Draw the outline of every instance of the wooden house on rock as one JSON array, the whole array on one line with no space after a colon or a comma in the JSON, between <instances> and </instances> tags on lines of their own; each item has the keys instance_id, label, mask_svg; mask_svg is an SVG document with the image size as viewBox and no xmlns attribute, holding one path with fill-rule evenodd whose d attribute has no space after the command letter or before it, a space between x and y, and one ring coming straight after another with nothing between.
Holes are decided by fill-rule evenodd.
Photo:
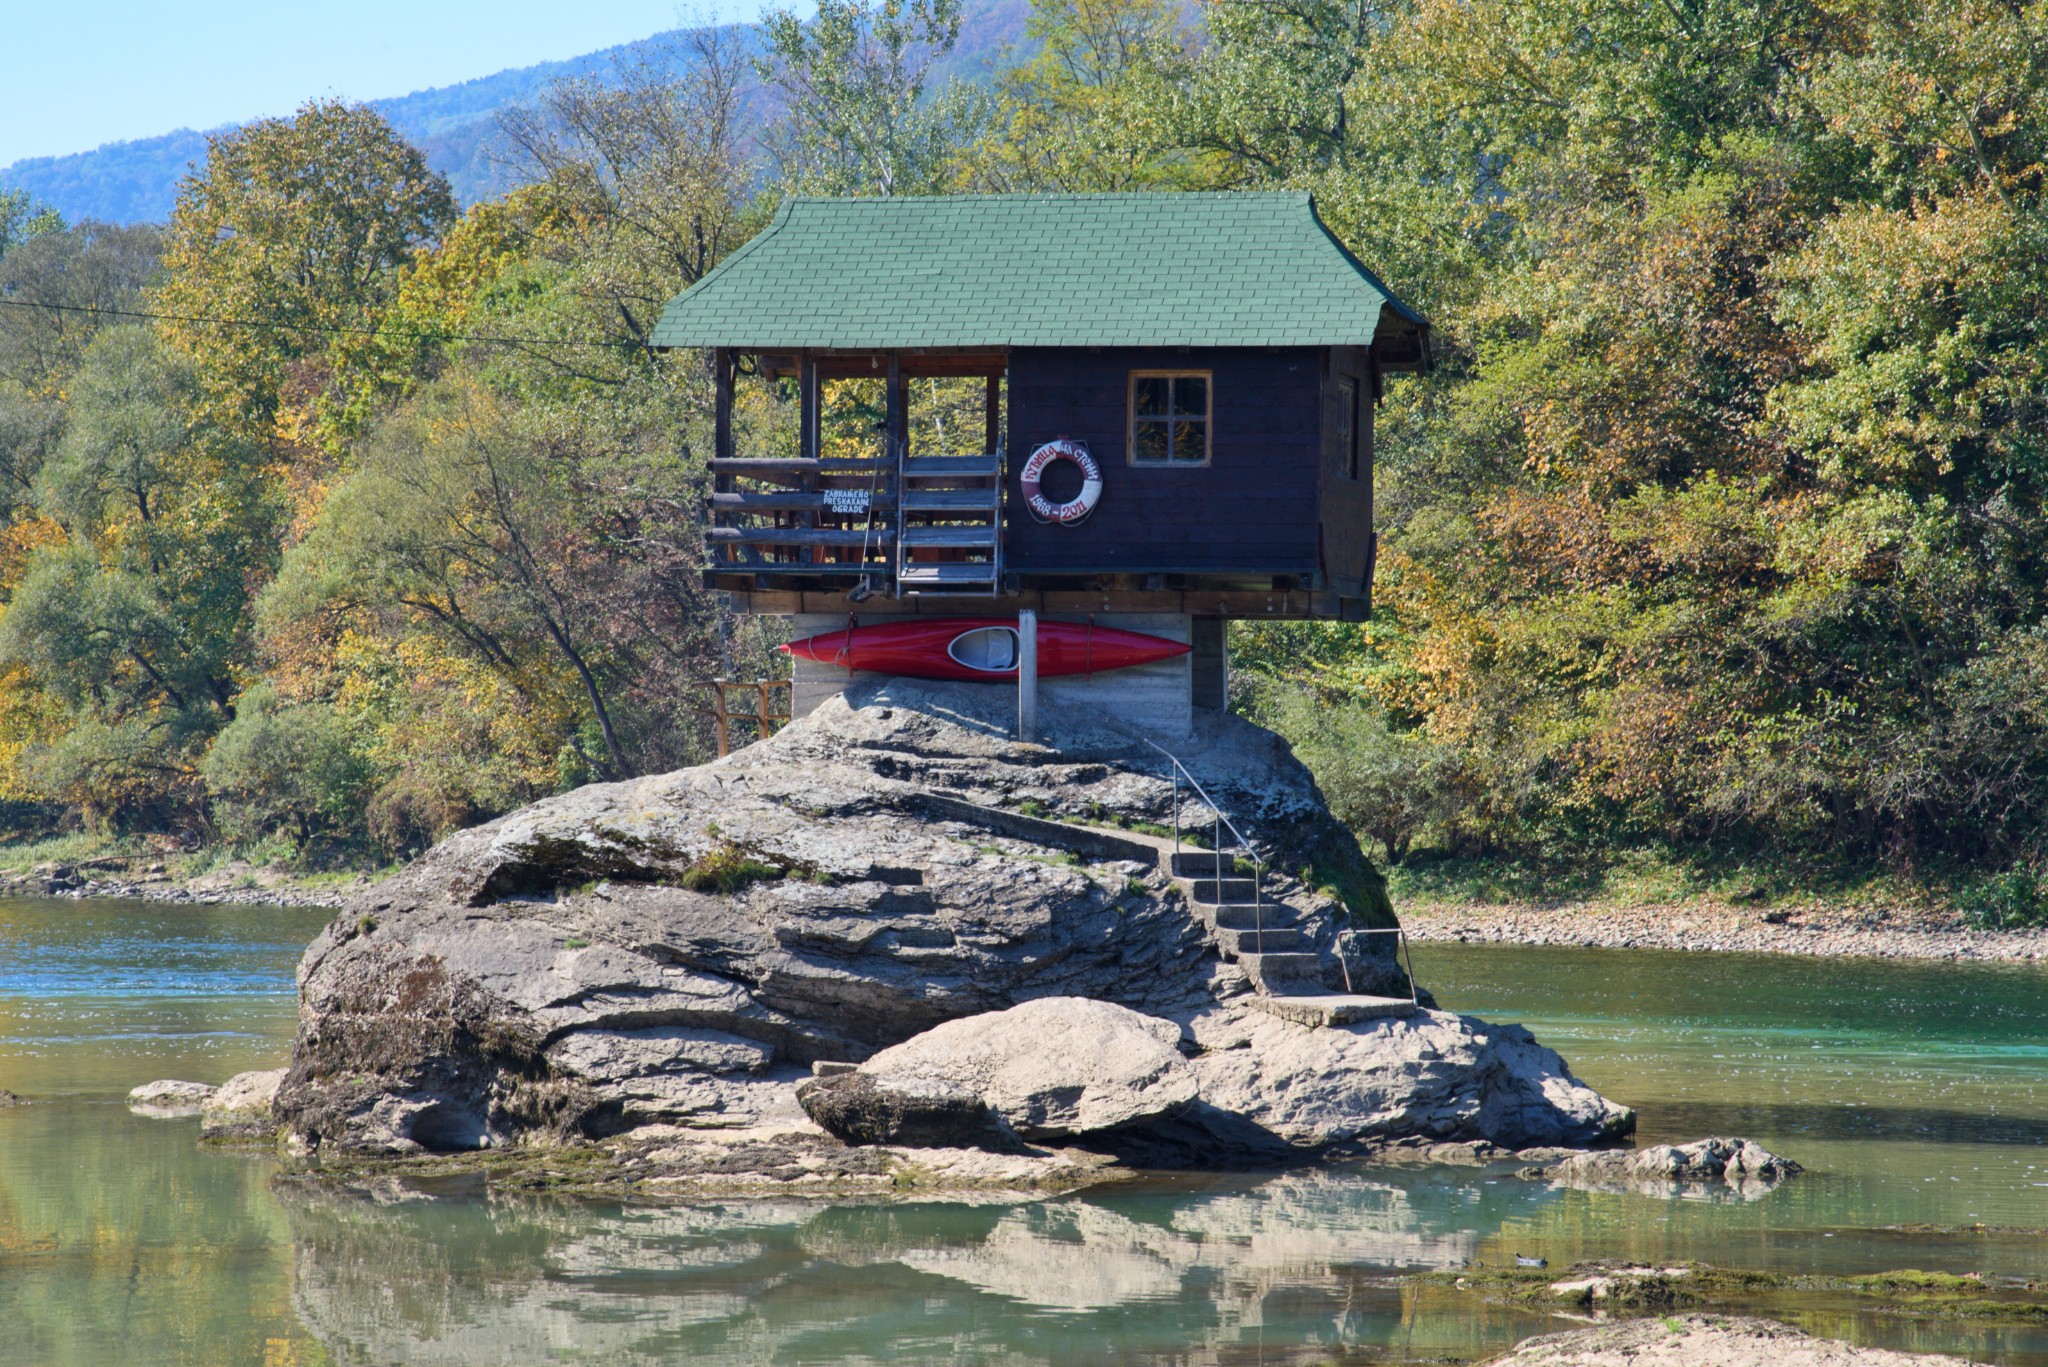
<instances>
[{"instance_id":1,"label":"wooden house on rock","mask_svg":"<svg viewBox=\"0 0 2048 1367\"><path fill-rule=\"evenodd\" d=\"M1091 702L1165 734L1185 732L1195 709L1225 703L1224 623L1231 619L1364 619L1374 574L1372 413L1386 376L1428 367L1428 327L1330 234L1302 192L788 200L769 226L666 308L655 345L712 350L718 400L712 490L706 506L707 581L745 611L791 617L793 638L822 638L798 655L794 710L801 715L863 667L1001 682L1015 678L1017 613L1029 609L1044 625L1043 690ZM796 430L769 430L735 394L767 382L799 396ZM1151 656L1114 631L1162 639Z\"/></svg>"}]
</instances>

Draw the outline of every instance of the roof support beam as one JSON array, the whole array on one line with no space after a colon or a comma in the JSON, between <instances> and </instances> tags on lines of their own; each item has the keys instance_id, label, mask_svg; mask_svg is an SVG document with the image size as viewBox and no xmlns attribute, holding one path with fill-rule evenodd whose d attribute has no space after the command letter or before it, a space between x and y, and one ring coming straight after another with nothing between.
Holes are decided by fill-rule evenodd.
<instances>
[{"instance_id":1,"label":"roof support beam","mask_svg":"<svg viewBox=\"0 0 2048 1367\"><path fill-rule=\"evenodd\" d=\"M712 353L715 398L714 459L731 459L734 455L732 417L734 394L734 355L728 348L717 348ZM722 492L728 491L729 483L715 486Z\"/></svg>"},{"instance_id":2,"label":"roof support beam","mask_svg":"<svg viewBox=\"0 0 2048 1367\"><path fill-rule=\"evenodd\" d=\"M904 450L907 436L906 387L899 359L892 351L888 356L886 380L886 427L889 449L887 454L891 457Z\"/></svg>"},{"instance_id":3,"label":"roof support beam","mask_svg":"<svg viewBox=\"0 0 2048 1367\"><path fill-rule=\"evenodd\" d=\"M800 359L800 458L814 461L819 457L821 444L822 394L816 358L806 351ZM800 473L799 489L806 494L815 494L819 486L815 472ZM804 527L817 528L817 515L813 512L793 514ZM809 565L816 562L816 548L806 544L801 551L802 562Z\"/></svg>"}]
</instances>

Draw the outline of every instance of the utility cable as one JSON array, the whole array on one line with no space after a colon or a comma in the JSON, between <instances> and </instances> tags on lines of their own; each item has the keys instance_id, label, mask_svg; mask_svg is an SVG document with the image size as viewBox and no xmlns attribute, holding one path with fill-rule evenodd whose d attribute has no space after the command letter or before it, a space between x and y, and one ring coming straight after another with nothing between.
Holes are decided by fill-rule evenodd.
<instances>
[{"instance_id":1,"label":"utility cable","mask_svg":"<svg viewBox=\"0 0 2048 1367\"><path fill-rule=\"evenodd\" d=\"M245 328L255 330L286 330L369 337L388 337L429 342L458 341L482 342L512 345L643 349L641 343L602 340L522 337L446 332L414 332L296 322L239 319L159 313L145 311L0 299L0 307L146 320Z\"/></svg>"}]
</instances>

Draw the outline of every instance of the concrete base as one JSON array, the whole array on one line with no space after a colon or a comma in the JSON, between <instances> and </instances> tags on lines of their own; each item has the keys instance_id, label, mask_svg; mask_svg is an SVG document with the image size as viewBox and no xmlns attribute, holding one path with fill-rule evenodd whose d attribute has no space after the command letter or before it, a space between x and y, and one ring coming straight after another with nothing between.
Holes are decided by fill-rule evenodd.
<instances>
[{"instance_id":1,"label":"concrete base","mask_svg":"<svg viewBox=\"0 0 2048 1367\"><path fill-rule=\"evenodd\" d=\"M1243 999L1247 1005L1271 1015L1311 1028L1355 1024L1366 1020L1409 1016L1417 1009L1409 999L1337 994L1323 995L1281 996L1256 995Z\"/></svg>"},{"instance_id":2,"label":"concrete base","mask_svg":"<svg viewBox=\"0 0 2048 1367\"><path fill-rule=\"evenodd\" d=\"M1193 727L1193 657L1184 655L1164 662L1091 675L1039 679L1041 702L1088 707L1128 724L1144 734L1163 738L1187 736ZM792 716L805 717L824 701L843 692L850 682L878 677L799 658L793 661ZM1192 643L1193 619L1187 614L1158 613L1152 614L1097 614L1095 624ZM787 639L793 640L845 628L845 616L804 615L787 617ZM1086 622L1083 615L1046 615L1041 621ZM1013 681L976 686L1007 691L1014 702L1016 689Z\"/></svg>"}]
</instances>

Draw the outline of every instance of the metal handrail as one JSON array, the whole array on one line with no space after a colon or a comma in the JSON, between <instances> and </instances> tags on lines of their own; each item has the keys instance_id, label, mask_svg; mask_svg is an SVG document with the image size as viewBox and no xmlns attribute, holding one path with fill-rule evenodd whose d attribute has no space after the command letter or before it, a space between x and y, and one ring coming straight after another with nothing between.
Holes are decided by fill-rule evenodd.
<instances>
[{"instance_id":1,"label":"metal handrail","mask_svg":"<svg viewBox=\"0 0 2048 1367\"><path fill-rule=\"evenodd\" d=\"M1220 898L1223 875L1221 857L1224 852L1220 833L1226 826L1239 843L1236 847L1250 856L1254 865L1255 952L1263 954L1263 863L1256 849L1177 757L1147 738L1145 743L1166 758L1172 767L1170 773L1174 787L1174 854L1179 855L1181 846L1181 818L1180 781L1183 777L1209 808L1216 819L1215 826L1214 853L1218 856L1215 872Z\"/></svg>"},{"instance_id":2,"label":"metal handrail","mask_svg":"<svg viewBox=\"0 0 2048 1367\"><path fill-rule=\"evenodd\" d=\"M1401 961L1405 962L1411 990L1411 1004L1419 1008L1419 994L1413 969L1412 959L1404 927L1397 926L1388 928L1375 928L1349 927L1354 934L1391 934L1399 936L1399 953ZM1348 966L1345 966L1346 983L1350 986ZM1344 958L1339 953L1340 966Z\"/></svg>"},{"instance_id":3,"label":"metal handrail","mask_svg":"<svg viewBox=\"0 0 2048 1367\"><path fill-rule=\"evenodd\" d=\"M1181 845L1180 780L1183 776L1217 819L1216 853L1219 857L1216 872L1219 890L1222 878L1220 832L1226 826L1238 841L1238 847L1251 857L1254 867L1255 943L1263 954L1263 863L1256 849L1175 755L1146 737L1145 743L1169 761L1174 785L1174 854L1179 854ZM1405 963L1411 991L1411 1004L1419 1007L1419 995L1405 928L1398 926L1389 928L1349 928L1360 934L1393 934L1399 936L1398 946L1400 958ZM1353 990L1347 961L1340 949L1337 955L1348 992Z\"/></svg>"}]
</instances>

